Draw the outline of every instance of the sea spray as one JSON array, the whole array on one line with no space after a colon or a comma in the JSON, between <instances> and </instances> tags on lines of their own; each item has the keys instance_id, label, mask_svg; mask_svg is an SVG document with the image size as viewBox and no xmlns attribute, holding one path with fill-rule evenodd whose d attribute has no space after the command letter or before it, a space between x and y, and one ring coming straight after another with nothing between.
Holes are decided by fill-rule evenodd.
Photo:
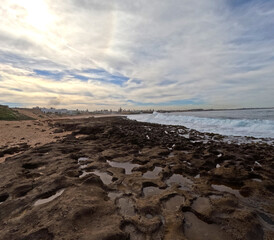
<instances>
[{"instance_id":1,"label":"sea spray","mask_svg":"<svg viewBox=\"0 0 274 240\"><path fill-rule=\"evenodd\" d=\"M230 136L246 136L260 138L274 138L274 120L264 119L255 119L223 118L200 117L194 116L188 116L178 113L159 113L155 112L152 114L146 114L132 115L126 116L130 119L135 120L142 122L156 123L160 124L173 125L180 125L203 132L207 132L220 134Z\"/></svg>"}]
</instances>

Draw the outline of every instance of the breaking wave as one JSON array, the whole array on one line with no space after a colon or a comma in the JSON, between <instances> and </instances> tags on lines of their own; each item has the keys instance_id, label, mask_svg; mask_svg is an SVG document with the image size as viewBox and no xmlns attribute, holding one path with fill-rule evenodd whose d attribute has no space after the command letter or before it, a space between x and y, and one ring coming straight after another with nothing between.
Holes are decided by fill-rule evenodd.
<instances>
[{"instance_id":1,"label":"breaking wave","mask_svg":"<svg viewBox=\"0 0 274 240\"><path fill-rule=\"evenodd\" d=\"M159 113L155 112L152 114L147 114L131 115L127 116L129 119L138 121L143 122L155 123L169 125L179 125L202 132L207 132L230 136L246 136L260 138L274 138L274 120L254 119L238 119L218 118L214 118L200 117L180 115L181 114Z\"/></svg>"}]
</instances>

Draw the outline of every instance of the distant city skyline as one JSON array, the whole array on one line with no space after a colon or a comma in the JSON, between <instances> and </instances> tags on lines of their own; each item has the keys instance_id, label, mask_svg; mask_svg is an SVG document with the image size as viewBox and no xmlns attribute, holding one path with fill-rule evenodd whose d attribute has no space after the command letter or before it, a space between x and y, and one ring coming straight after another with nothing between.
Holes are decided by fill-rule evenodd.
<instances>
[{"instance_id":1,"label":"distant city skyline","mask_svg":"<svg viewBox=\"0 0 274 240\"><path fill-rule=\"evenodd\" d=\"M207 109L273 107L274 99L274 1L266 0L193 0L148 1L138 0L134 1L118 0L111 1L103 0L67 0L63 1L43 0L2 0L0 8L1 15L0 30L0 103L12 107L49 107L84 110L109 109L116 110L120 108L127 109L189 109L202 108Z\"/></svg>"}]
</instances>

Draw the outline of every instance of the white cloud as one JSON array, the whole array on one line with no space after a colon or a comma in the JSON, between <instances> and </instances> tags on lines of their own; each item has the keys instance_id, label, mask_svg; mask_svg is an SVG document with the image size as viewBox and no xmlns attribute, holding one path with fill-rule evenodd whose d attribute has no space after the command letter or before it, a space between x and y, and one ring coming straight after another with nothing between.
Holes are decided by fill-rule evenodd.
<instances>
[{"instance_id":1,"label":"white cloud","mask_svg":"<svg viewBox=\"0 0 274 240\"><path fill-rule=\"evenodd\" d=\"M203 107L241 107L270 106L274 101L273 71L274 67L274 32L271 26L274 20L274 3L256 0L242 5L233 5L227 0L205 0L135 1L118 0L114 1L82 0L55 1L51 0L3 0L0 11L3 20L0 23L0 52L5 54L4 58L0 58L1 65L0 72L0 88L1 92L0 101L8 102L13 101L23 102L27 105L44 105L50 103L50 98L67 99L60 101L65 106L83 108L96 108L96 103L106 103L113 107L121 105L130 105L129 100L145 103L159 103L187 99L200 99ZM75 73L91 79L87 81L81 81L68 74L60 81L45 79L34 74L34 69ZM127 76L130 80L122 85L114 85L107 81L99 82L97 73L82 71L86 69L98 69L103 69L110 73L105 75L106 79L110 74ZM23 92L7 90L7 85L11 88L10 84L14 84L13 88L20 88ZM37 101L36 93L48 96ZM26 77L26 71L33 76ZM69 94L74 97L65 98Z\"/></svg>"}]
</instances>

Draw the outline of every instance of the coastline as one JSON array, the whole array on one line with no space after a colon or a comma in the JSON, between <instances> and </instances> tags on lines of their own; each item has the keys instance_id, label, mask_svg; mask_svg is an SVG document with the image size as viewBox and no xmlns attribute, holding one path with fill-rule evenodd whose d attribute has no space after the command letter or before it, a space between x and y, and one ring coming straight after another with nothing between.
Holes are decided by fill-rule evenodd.
<instances>
[{"instance_id":1,"label":"coastline","mask_svg":"<svg viewBox=\"0 0 274 240\"><path fill-rule=\"evenodd\" d=\"M189 130L181 126L172 126L137 122L120 117L105 117L103 118L69 119L54 120L51 124L52 142L45 142L38 146L32 145L21 153L8 159L0 165L0 233L1 239L80 239L129 239L127 237L143 239L195 239L196 235L203 236L207 231L209 239L271 239L274 233L274 213L273 146L257 143L236 144L223 142L221 135L200 133L194 130ZM34 204L39 200L48 198L58 193L62 193L51 201L37 206ZM214 140L202 141L206 136L211 136ZM64 134L59 138L55 138L60 133ZM199 229L192 229L194 224Z\"/></svg>"},{"instance_id":2,"label":"coastline","mask_svg":"<svg viewBox=\"0 0 274 240\"><path fill-rule=\"evenodd\" d=\"M259 141L263 142L267 142L270 144L274 144L274 111L268 112L255 112L253 111L248 113L244 112L236 113L236 111L229 112L221 111L217 114L212 112L208 113L202 111L200 112L183 113L181 112L168 113L154 112L151 114L129 115L127 117L132 120L136 120L140 122L156 123L159 124L177 126L183 126L203 133L214 134L218 134L228 139L228 138L236 140L241 138L240 142L244 142L245 138L247 143L253 139L255 143Z\"/></svg>"}]
</instances>

